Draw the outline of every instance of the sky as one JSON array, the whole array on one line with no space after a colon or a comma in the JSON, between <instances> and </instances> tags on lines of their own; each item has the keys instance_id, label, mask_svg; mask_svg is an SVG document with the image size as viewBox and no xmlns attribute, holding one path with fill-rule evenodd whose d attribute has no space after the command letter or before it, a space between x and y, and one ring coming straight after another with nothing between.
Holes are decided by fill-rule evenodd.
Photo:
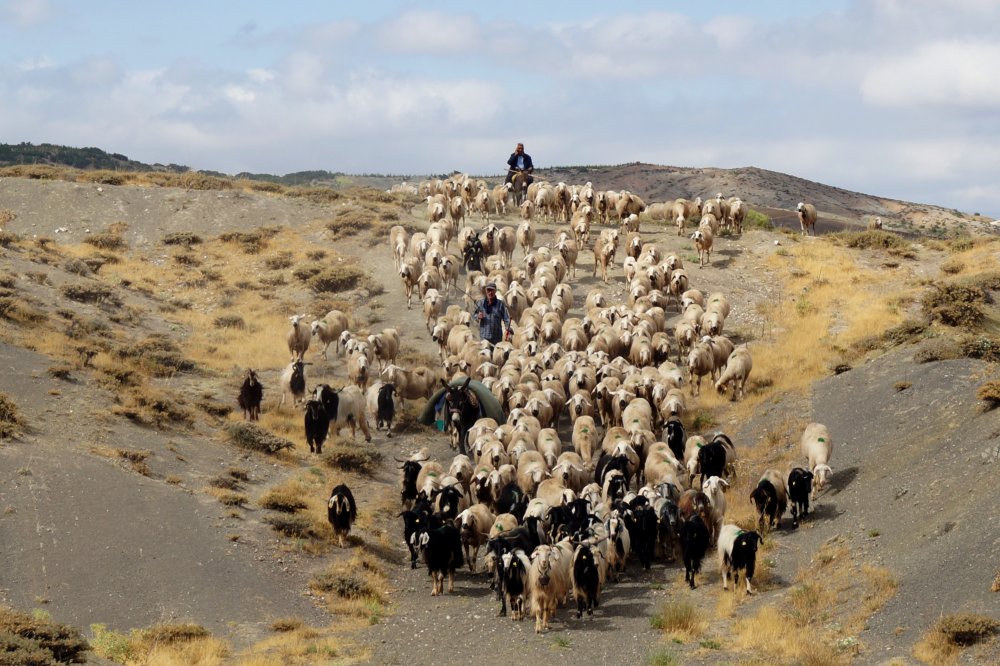
<instances>
[{"instance_id":1,"label":"sky","mask_svg":"<svg viewBox=\"0 0 1000 666\"><path fill-rule=\"evenodd\" d=\"M457 170L481 175L500 174L515 144L522 140L537 167L642 162L687 167L761 167L864 193L1000 217L1000 0L696 0L616 2L355 2L250 0L153 3L125 0L0 0L0 141L93 146L147 163L180 164L206 170L281 174L312 169L351 173L442 174Z\"/></svg>"}]
</instances>

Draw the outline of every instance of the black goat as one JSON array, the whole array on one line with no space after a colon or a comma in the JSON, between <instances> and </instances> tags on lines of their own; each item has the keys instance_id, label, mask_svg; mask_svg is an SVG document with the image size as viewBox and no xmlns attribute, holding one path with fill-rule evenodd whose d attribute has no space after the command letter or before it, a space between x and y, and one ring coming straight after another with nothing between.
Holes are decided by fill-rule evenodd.
<instances>
[{"instance_id":1,"label":"black goat","mask_svg":"<svg viewBox=\"0 0 1000 666\"><path fill-rule=\"evenodd\" d=\"M666 423L664 429L664 438L674 456L679 461L684 461L685 457L686 437L685 430L680 420L671 417Z\"/></svg>"},{"instance_id":2,"label":"black goat","mask_svg":"<svg viewBox=\"0 0 1000 666\"><path fill-rule=\"evenodd\" d=\"M432 596L443 594L444 579L446 575L449 581L448 590L449 594L454 591L454 576L455 570L464 564L460 532L453 524L446 524L441 527L414 534L411 539L415 540L421 551L428 569L428 573L433 578Z\"/></svg>"},{"instance_id":3,"label":"black goat","mask_svg":"<svg viewBox=\"0 0 1000 666\"><path fill-rule=\"evenodd\" d=\"M695 514L691 516L680 525L680 541L685 567L685 579L689 584L691 589L696 589L695 575L700 572L702 562L709 545L709 530L699 515Z\"/></svg>"},{"instance_id":4,"label":"black goat","mask_svg":"<svg viewBox=\"0 0 1000 666\"><path fill-rule=\"evenodd\" d=\"M582 544L577 547L574 553L572 567L572 579L574 596L577 602L577 618L581 618L585 610L592 617L593 609L599 606L600 586L600 576L591 547L587 544Z\"/></svg>"},{"instance_id":5,"label":"black goat","mask_svg":"<svg viewBox=\"0 0 1000 666\"><path fill-rule=\"evenodd\" d=\"M791 503L791 510L793 521L793 528L798 528L800 516L805 517L809 511L809 500L812 489L813 473L801 467L795 467L789 473L787 479L787 486L788 498Z\"/></svg>"},{"instance_id":6,"label":"black goat","mask_svg":"<svg viewBox=\"0 0 1000 666\"><path fill-rule=\"evenodd\" d=\"M352 524L356 520L357 510L354 498L349 488L344 484L340 484L332 490L328 503L328 519L338 539L341 548L345 548L345 539L349 534Z\"/></svg>"},{"instance_id":7,"label":"black goat","mask_svg":"<svg viewBox=\"0 0 1000 666\"><path fill-rule=\"evenodd\" d=\"M263 397L263 387L258 378L256 372L252 369L248 369L237 399L239 405L243 410L245 419L252 421L259 420L260 409Z\"/></svg>"},{"instance_id":8,"label":"black goat","mask_svg":"<svg viewBox=\"0 0 1000 666\"><path fill-rule=\"evenodd\" d=\"M396 388L392 383L382 384L378 391L377 398L376 423L376 429L380 430L384 423L387 433L387 438L392 436L391 429L396 407L395 402Z\"/></svg>"},{"instance_id":9,"label":"black goat","mask_svg":"<svg viewBox=\"0 0 1000 666\"><path fill-rule=\"evenodd\" d=\"M321 454L323 445L328 435L329 430L330 420L322 404L317 400L311 399L306 402L304 420L305 435L311 453Z\"/></svg>"}]
</instances>

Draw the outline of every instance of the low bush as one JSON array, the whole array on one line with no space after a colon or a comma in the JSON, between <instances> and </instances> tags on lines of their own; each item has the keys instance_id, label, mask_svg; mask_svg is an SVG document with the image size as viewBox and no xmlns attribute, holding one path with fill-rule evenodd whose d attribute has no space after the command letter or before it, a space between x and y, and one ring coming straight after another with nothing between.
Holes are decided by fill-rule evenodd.
<instances>
[{"instance_id":1,"label":"low bush","mask_svg":"<svg viewBox=\"0 0 1000 666\"><path fill-rule=\"evenodd\" d=\"M188 642L209 637L210 633L207 629L197 624L189 623L179 623L177 624L160 624L137 632L138 642L146 652L155 646L170 645Z\"/></svg>"},{"instance_id":2,"label":"low bush","mask_svg":"<svg viewBox=\"0 0 1000 666\"><path fill-rule=\"evenodd\" d=\"M319 574L310 580L310 587L322 593L335 593L339 598L348 599L380 598L379 592L366 582L348 573L327 571Z\"/></svg>"},{"instance_id":3,"label":"low bush","mask_svg":"<svg viewBox=\"0 0 1000 666\"><path fill-rule=\"evenodd\" d=\"M274 435L253 423L241 422L231 424L226 427L227 434L233 443L243 448L255 451L272 454L286 448L290 448L294 446L293 442Z\"/></svg>"},{"instance_id":4,"label":"low bush","mask_svg":"<svg viewBox=\"0 0 1000 666\"><path fill-rule=\"evenodd\" d=\"M128 226L125 222L114 222L105 231L92 233L84 237L83 241L100 249L114 251L125 249L127 245L124 234Z\"/></svg>"},{"instance_id":5,"label":"low bush","mask_svg":"<svg viewBox=\"0 0 1000 666\"><path fill-rule=\"evenodd\" d=\"M378 468L382 461L382 454L374 448L359 448L353 445L347 445L338 443L328 448L322 455L321 459L324 464L332 468L372 475Z\"/></svg>"},{"instance_id":6,"label":"low bush","mask_svg":"<svg viewBox=\"0 0 1000 666\"><path fill-rule=\"evenodd\" d=\"M769 216L749 208L744 219L744 228L755 228L767 230L774 230L774 225L772 220Z\"/></svg>"},{"instance_id":7,"label":"low bush","mask_svg":"<svg viewBox=\"0 0 1000 666\"><path fill-rule=\"evenodd\" d=\"M957 342L949 339L937 338L927 341L913 356L914 363L923 363L960 358L962 354Z\"/></svg>"},{"instance_id":8,"label":"low bush","mask_svg":"<svg viewBox=\"0 0 1000 666\"><path fill-rule=\"evenodd\" d=\"M354 288L365 275L361 269L350 265L337 265L325 268L308 279L307 284L314 292L339 292Z\"/></svg>"},{"instance_id":9,"label":"low bush","mask_svg":"<svg viewBox=\"0 0 1000 666\"><path fill-rule=\"evenodd\" d=\"M67 298L78 302L85 303L101 304L104 303L116 306L120 306L122 303L121 299L112 288L102 284L96 283L85 283L81 284L65 284L61 289L62 294Z\"/></svg>"},{"instance_id":10,"label":"low bush","mask_svg":"<svg viewBox=\"0 0 1000 666\"><path fill-rule=\"evenodd\" d=\"M337 215L333 220L327 222L326 227L331 233L333 240L355 235L363 231L370 230L376 217L370 211L355 208L341 211Z\"/></svg>"},{"instance_id":11,"label":"low bush","mask_svg":"<svg viewBox=\"0 0 1000 666\"><path fill-rule=\"evenodd\" d=\"M923 310L931 319L953 327L971 328L980 324L985 318L983 307L989 301L989 297L983 289L977 286L957 283L943 284L939 283L933 285L931 290L926 293L920 302Z\"/></svg>"},{"instance_id":12,"label":"low bush","mask_svg":"<svg viewBox=\"0 0 1000 666\"><path fill-rule=\"evenodd\" d=\"M233 328L242 330L246 328L245 320L240 315L219 315L213 321L213 326L216 328L226 329Z\"/></svg>"},{"instance_id":13,"label":"low bush","mask_svg":"<svg viewBox=\"0 0 1000 666\"><path fill-rule=\"evenodd\" d=\"M993 363L1000 362L1000 339L988 336L970 336L962 339L961 344L962 352L964 356Z\"/></svg>"},{"instance_id":14,"label":"low bush","mask_svg":"<svg viewBox=\"0 0 1000 666\"><path fill-rule=\"evenodd\" d=\"M992 380L980 386L977 391L977 398L984 401L988 411L1000 406L1000 380Z\"/></svg>"},{"instance_id":15,"label":"low bush","mask_svg":"<svg viewBox=\"0 0 1000 666\"><path fill-rule=\"evenodd\" d=\"M26 422L22 416L18 407L6 394L0 392L0 437L4 438L14 436L22 432Z\"/></svg>"},{"instance_id":16,"label":"low bush","mask_svg":"<svg viewBox=\"0 0 1000 666\"><path fill-rule=\"evenodd\" d=\"M58 624L43 616L36 616L15 611L7 607L0 607L0 637L7 636L6 645L15 647L14 651L27 655L36 655L44 651L51 655L50 660L42 663L83 663L86 659L85 652L91 648L79 630L64 624ZM6 656L0 651L0 663L20 664L20 661L3 661ZM8 636L17 637L12 639Z\"/></svg>"},{"instance_id":17,"label":"low bush","mask_svg":"<svg viewBox=\"0 0 1000 666\"><path fill-rule=\"evenodd\" d=\"M0 230L0 247L9 247L14 244L20 241L21 237L16 233Z\"/></svg>"},{"instance_id":18,"label":"low bush","mask_svg":"<svg viewBox=\"0 0 1000 666\"><path fill-rule=\"evenodd\" d=\"M203 239L199 236L191 232L174 232L165 235L162 241L164 245L176 245L188 247L202 243Z\"/></svg>"},{"instance_id":19,"label":"low bush","mask_svg":"<svg viewBox=\"0 0 1000 666\"><path fill-rule=\"evenodd\" d=\"M282 251L275 255L265 258L264 263L267 268L273 270L278 270L288 268L292 266L294 262L292 253L287 251Z\"/></svg>"},{"instance_id":20,"label":"low bush","mask_svg":"<svg viewBox=\"0 0 1000 666\"><path fill-rule=\"evenodd\" d=\"M307 507L306 503L302 498L286 489L278 488L274 488L264 493L258 500L258 505L265 509L277 511L285 513L294 513Z\"/></svg>"},{"instance_id":21,"label":"low bush","mask_svg":"<svg viewBox=\"0 0 1000 666\"><path fill-rule=\"evenodd\" d=\"M167 336L159 334L153 334L141 340L117 348L113 351L117 357L132 361L144 371L156 377L170 377L179 372L189 372L196 368L195 362L184 357L179 347Z\"/></svg>"},{"instance_id":22,"label":"low bush","mask_svg":"<svg viewBox=\"0 0 1000 666\"><path fill-rule=\"evenodd\" d=\"M264 519L273 529L286 536L296 538L316 538L320 535L316 530L312 520L306 516L291 514L268 515Z\"/></svg>"}]
</instances>

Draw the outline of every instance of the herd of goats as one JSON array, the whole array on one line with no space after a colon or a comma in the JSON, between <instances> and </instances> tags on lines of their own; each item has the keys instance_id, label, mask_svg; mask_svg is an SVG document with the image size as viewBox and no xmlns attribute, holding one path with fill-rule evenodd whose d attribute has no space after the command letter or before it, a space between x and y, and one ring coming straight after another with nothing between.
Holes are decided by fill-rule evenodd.
<instances>
[{"instance_id":1,"label":"herd of goats","mask_svg":"<svg viewBox=\"0 0 1000 666\"><path fill-rule=\"evenodd\" d=\"M409 303L416 290L444 370L395 365L401 341L396 328L367 336L350 332L347 315L336 310L309 325L297 314L287 340L293 360L282 376L282 395L305 404L305 428L310 450L319 453L331 427L360 427L369 441L368 415L389 433L404 400L431 400L458 453L448 465L431 459L426 447L401 462L404 535L414 569L421 555L432 578L432 596L453 591L455 571L465 565L475 574L481 551L503 614L521 620L530 607L541 633L559 606L574 597L578 616L594 614L605 582L617 580L632 557L648 570L655 558L683 561L687 583L693 588L708 548L715 545L724 590L742 574L749 595L761 536L777 526L790 503L794 527L831 477L832 438L824 425L811 423L800 437L804 465L764 470L750 497L758 513L758 532L726 522L726 494L736 467L737 449L726 434L688 435L682 422L689 400L698 396L706 376L718 391L739 400L753 365L747 345L736 346L723 334L730 307L724 293L705 293L693 287L682 260L639 237L646 204L630 192L594 192L593 188L532 183L519 204L522 219L514 229L487 220L480 231L464 223L463 199L504 201L508 195L462 176L420 184L427 199L428 230L410 234L400 225L390 229L390 248ZM720 228L740 231L742 203L720 197L703 204L680 200L663 205L680 216L678 234L691 216L700 224L692 237L703 265ZM477 338L467 303L444 306L453 291L470 303L492 282L510 312L513 339L492 345ZM586 247L593 250L594 269L605 281L622 247L626 302L611 303L600 289L592 289L583 300L583 317L570 316L577 257ZM338 391L321 383L307 399L302 360L313 336L345 353L349 384ZM342 484L331 493L328 517L342 546L357 511L351 491ZM238 399L250 419L260 412L259 382L251 371ZM561 223L551 243L536 246L535 220L541 216ZM815 213L799 205L804 233L815 224ZM461 267L466 271L464 292L457 285ZM512 259L519 244L525 256L519 264ZM590 225L606 225L591 241Z\"/></svg>"}]
</instances>

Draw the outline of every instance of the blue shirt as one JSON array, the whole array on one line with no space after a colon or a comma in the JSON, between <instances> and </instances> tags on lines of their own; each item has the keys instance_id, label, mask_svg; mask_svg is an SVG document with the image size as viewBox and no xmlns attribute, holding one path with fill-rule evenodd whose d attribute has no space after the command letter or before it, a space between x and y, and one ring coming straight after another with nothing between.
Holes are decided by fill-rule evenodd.
<instances>
[{"instance_id":1,"label":"blue shirt","mask_svg":"<svg viewBox=\"0 0 1000 666\"><path fill-rule=\"evenodd\" d=\"M480 328L480 338L495 344L501 341L503 337L502 323L508 331L510 327L510 315L505 305L499 298L495 298L491 305L485 297L477 300L472 319L476 321L480 312L484 313L484 318L479 322Z\"/></svg>"}]
</instances>

